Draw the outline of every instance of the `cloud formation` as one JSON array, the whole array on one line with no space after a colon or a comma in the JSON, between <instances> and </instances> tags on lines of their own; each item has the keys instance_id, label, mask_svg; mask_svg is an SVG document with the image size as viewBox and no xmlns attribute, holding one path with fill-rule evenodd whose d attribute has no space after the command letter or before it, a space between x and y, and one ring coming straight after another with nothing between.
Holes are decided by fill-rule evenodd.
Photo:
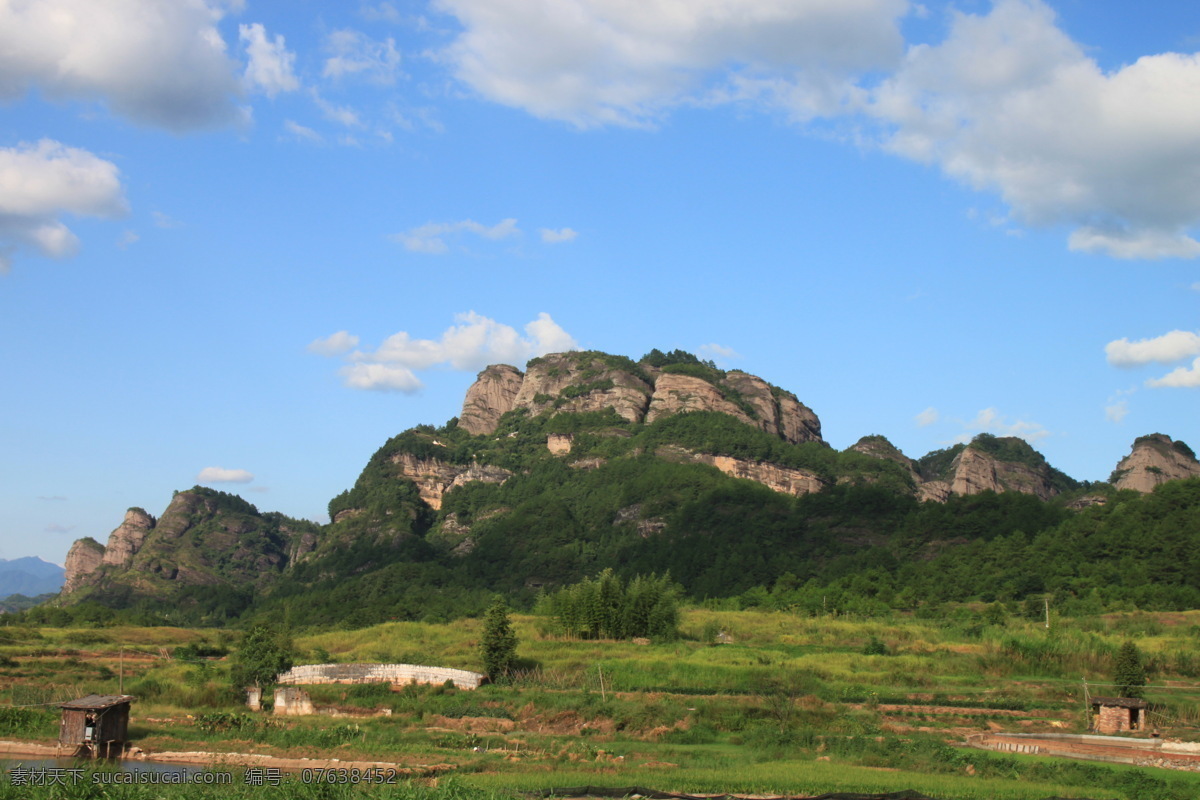
<instances>
[{"instance_id":1,"label":"cloud formation","mask_svg":"<svg viewBox=\"0 0 1200 800\"><path fill-rule=\"evenodd\" d=\"M238 118L236 63L228 57L224 43L215 25L223 13L222 4L200 0L109 0L103 3L90 0L0 2L0 99L14 99L35 86L51 98L101 100L115 112L139 122L178 131L182 131L230 123Z\"/></svg>"},{"instance_id":2,"label":"cloud formation","mask_svg":"<svg viewBox=\"0 0 1200 800\"><path fill-rule=\"evenodd\" d=\"M456 222L435 223L431 222L403 233L389 236L391 240L402 244L409 251L434 255L445 254L449 249L444 237L463 232L470 233L491 240L498 240L521 234L515 218L509 218L489 227L469 219Z\"/></svg>"},{"instance_id":3,"label":"cloud formation","mask_svg":"<svg viewBox=\"0 0 1200 800\"><path fill-rule=\"evenodd\" d=\"M327 356L339 355L350 351L357 347L360 341L359 337L342 330L322 339L315 340L308 345L306 349L310 352L320 355Z\"/></svg>"},{"instance_id":4,"label":"cloud formation","mask_svg":"<svg viewBox=\"0 0 1200 800\"><path fill-rule=\"evenodd\" d=\"M1196 358L1189 367L1180 366L1161 378L1147 380L1147 386L1155 388L1195 388L1200 387L1200 358Z\"/></svg>"},{"instance_id":5,"label":"cloud formation","mask_svg":"<svg viewBox=\"0 0 1200 800\"><path fill-rule=\"evenodd\" d=\"M223 483L251 483L254 479L254 474L242 469L228 469L220 467L206 467L197 475L196 480L200 484Z\"/></svg>"},{"instance_id":6,"label":"cloud formation","mask_svg":"<svg viewBox=\"0 0 1200 800\"><path fill-rule=\"evenodd\" d=\"M569 242L575 239L578 235L576 231L568 227L557 230L544 228L540 228L539 231L542 241L549 244Z\"/></svg>"},{"instance_id":7,"label":"cloud formation","mask_svg":"<svg viewBox=\"0 0 1200 800\"><path fill-rule=\"evenodd\" d=\"M294 72L295 54L287 50L283 35L278 35L269 40L262 23L247 24L239 25L239 38L245 45L249 59L245 72L246 83L251 87L261 91L271 98L281 92L295 91L300 88L300 82Z\"/></svg>"},{"instance_id":8,"label":"cloud formation","mask_svg":"<svg viewBox=\"0 0 1200 800\"><path fill-rule=\"evenodd\" d=\"M756 95L785 94L796 109L806 104L810 111L835 107L848 87L847 77L863 71L892 66L903 56L903 42L897 22L910 9L907 0L695 0L685 3L657 0L629 4L592 0L518 2L514 0L437 0L436 7L457 17L464 30L445 52L458 77L486 99L525 110L538 117L565 121L581 127L610 124L639 126L654 122L667 108L685 103L729 102Z\"/></svg>"},{"instance_id":9,"label":"cloud formation","mask_svg":"<svg viewBox=\"0 0 1200 800\"><path fill-rule=\"evenodd\" d=\"M524 326L524 337L511 327L471 311L456 315L455 323L437 339L416 339L404 330L390 336L373 352L355 351L345 355L346 365L339 371L346 385L356 389L413 393L424 385L416 373L438 367L448 367L455 370L476 371L489 364L502 363L522 365L532 357L577 349L577 342L546 313L539 314L537 318ZM346 352L345 345L352 340L357 344L358 339L343 330L324 339L319 339L308 346L310 350L327 356Z\"/></svg>"},{"instance_id":10,"label":"cloud formation","mask_svg":"<svg viewBox=\"0 0 1200 800\"><path fill-rule=\"evenodd\" d=\"M1169 364L1191 356L1200 356L1200 333L1189 331L1175 330L1161 336L1130 342L1127 337L1113 341L1104 346L1108 364L1122 368L1129 368L1142 366L1152 363Z\"/></svg>"},{"instance_id":11,"label":"cloud formation","mask_svg":"<svg viewBox=\"0 0 1200 800\"><path fill-rule=\"evenodd\" d=\"M965 431L954 439L955 443L967 443L978 433L989 433L1004 437L1017 437L1033 444L1049 436L1049 432L1039 423L1022 420L1009 421L992 406L979 411L975 418L968 422L962 422Z\"/></svg>"},{"instance_id":12,"label":"cloud formation","mask_svg":"<svg viewBox=\"0 0 1200 800\"><path fill-rule=\"evenodd\" d=\"M928 407L915 416L914 420L918 427L927 427L939 421L940 415L937 409L933 407Z\"/></svg>"},{"instance_id":13,"label":"cloud formation","mask_svg":"<svg viewBox=\"0 0 1200 800\"><path fill-rule=\"evenodd\" d=\"M1200 168L1200 104L1193 102L1200 90L1200 57L1173 53L1147 56L1108 74L1056 25L1055 13L1040 0L998 0L986 16L955 12L948 37L936 46L912 46L903 66L872 91L865 109L890 129L883 143L894 153L939 167L948 175L978 190L997 191L1019 220L1029 225L1068 225L1075 228L1069 239L1070 249L1122 258L1196 257L1200 246L1187 232L1200 222L1200 185L1192 178Z\"/></svg>"},{"instance_id":14,"label":"cloud formation","mask_svg":"<svg viewBox=\"0 0 1200 800\"><path fill-rule=\"evenodd\" d=\"M337 80L352 76L364 78L375 83L386 85L394 83L399 73L401 54L396 48L394 39L390 38L377 42L359 31L344 29L329 33L324 46L331 55L326 59L322 75Z\"/></svg>"},{"instance_id":15,"label":"cloud formation","mask_svg":"<svg viewBox=\"0 0 1200 800\"><path fill-rule=\"evenodd\" d=\"M64 258L75 254L79 247L79 240L58 217L63 214L111 218L123 215L128 211L117 166L85 150L69 147L53 140L43 139L35 144L25 143L13 148L0 148L0 271L7 271L11 264L11 254L22 247L31 248L48 257Z\"/></svg>"}]
</instances>

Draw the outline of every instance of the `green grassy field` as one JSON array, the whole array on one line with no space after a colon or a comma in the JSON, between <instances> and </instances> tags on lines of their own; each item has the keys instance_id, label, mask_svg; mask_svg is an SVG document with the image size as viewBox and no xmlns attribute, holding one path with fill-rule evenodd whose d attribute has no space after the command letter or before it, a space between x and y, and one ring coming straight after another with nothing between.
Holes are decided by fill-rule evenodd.
<instances>
[{"instance_id":1,"label":"green grassy field","mask_svg":"<svg viewBox=\"0 0 1200 800\"><path fill-rule=\"evenodd\" d=\"M836 791L883 792L911 789L941 800L1040 800L1047 797L1137 800L1194 800L1200 796L1200 774L985 752L959 746L968 734L985 731L1082 733L1086 726L1082 691L1085 678L1093 694L1106 694L1114 652L1127 639L1135 640L1147 659L1154 724L1165 737L1200 740L1200 612L1120 615L1053 621L1053 628L1014 618L989 626L979 614L962 612L949 619L878 619L813 618L780 613L694 609L684 613L682 639L662 642L574 641L555 637L541 617L514 616L521 670L511 683L466 692L445 687L322 686L308 689L317 705L337 710L338 716L278 718L246 711L229 687L227 660L171 658L181 645L231 646L237 636L226 631L159 628L0 628L0 705L0 737L52 742L58 729L51 703L90 693L133 693L131 736L146 751L197 750L453 765L450 773L433 783L371 788L371 796L489 797L575 786L642 786L666 791L813 794ZM479 670L479 620L442 625L391 623L361 630L296 633L300 664L322 660L415 663ZM133 786L117 794L52 795L0 781L0 796L85 796L158 797ZM296 787L293 796L358 796L355 787ZM170 796L208 797L214 787L177 787ZM266 791L245 785L220 796ZM724 632L729 643L711 644L716 631Z\"/></svg>"}]
</instances>

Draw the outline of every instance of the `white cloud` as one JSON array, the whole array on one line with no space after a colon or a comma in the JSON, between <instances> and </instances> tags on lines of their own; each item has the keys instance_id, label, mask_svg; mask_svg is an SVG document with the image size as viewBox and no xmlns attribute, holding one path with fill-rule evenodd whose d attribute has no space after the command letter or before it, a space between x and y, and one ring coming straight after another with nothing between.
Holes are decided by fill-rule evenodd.
<instances>
[{"instance_id":1,"label":"white cloud","mask_svg":"<svg viewBox=\"0 0 1200 800\"><path fill-rule=\"evenodd\" d=\"M937 46L912 46L904 65L870 93L867 110L890 127L885 144L892 152L938 166L948 175L976 189L997 191L1021 222L1034 225L1064 224L1076 227L1069 247L1083 252L1103 252L1118 258L1195 257L1200 247L1188 232L1200 222L1200 185L1192 178L1200 169L1200 104L1193 102L1200 90L1200 56L1171 53L1147 56L1108 74L1056 25L1054 12L1040 0L998 0L986 16L955 13L948 38Z\"/></svg>"},{"instance_id":2,"label":"white cloud","mask_svg":"<svg viewBox=\"0 0 1200 800\"><path fill-rule=\"evenodd\" d=\"M424 385L415 373L444 365L456 370L474 371L493 363L523 364L530 358L552 352L562 352L578 348L576 341L546 313L539 314L537 318L524 326L524 337L513 328L472 312L455 315L455 323L437 339L415 339L404 331L391 335L373 352L356 351L344 357L349 362L339 371L347 385L355 389L414 392ZM336 340L339 346L357 339L343 331L324 340L318 340L308 347ZM313 350L326 355L338 354L334 348Z\"/></svg>"},{"instance_id":3,"label":"white cloud","mask_svg":"<svg viewBox=\"0 0 1200 800\"><path fill-rule=\"evenodd\" d=\"M377 41L356 30L345 29L332 32L326 39L325 49L332 54L325 61L323 76L337 80L350 76L362 77L373 82L386 85L394 83L398 75L401 56L392 37L382 41Z\"/></svg>"},{"instance_id":4,"label":"white cloud","mask_svg":"<svg viewBox=\"0 0 1200 800\"><path fill-rule=\"evenodd\" d=\"M251 483L254 479L254 474L242 469L228 469L220 467L206 467L197 475L196 480L199 484L222 483Z\"/></svg>"},{"instance_id":5,"label":"white cloud","mask_svg":"<svg viewBox=\"0 0 1200 800\"><path fill-rule=\"evenodd\" d=\"M1105 415L1108 420L1114 423L1120 423L1127 415L1129 411L1128 401L1124 400L1120 400L1105 407Z\"/></svg>"},{"instance_id":6,"label":"white cloud","mask_svg":"<svg viewBox=\"0 0 1200 800\"><path fill-rule=\"evenodd\" d=\"M314 101L325 117L346 127L362 127L363 123L358 112L349 106L339 106L325 100L314 90L312 94Z\"/></svg>"},{"instance_id":7,"label":"white cloud","mask_svg":"<svg viewBox=\"0 0 1200 800\"><path fill-rule=\"evenodd\" d=\"M185 130L236 122L239 114L233 100L238 90L235 66L215 25L222 13L222 7L199 0L108 0L99 3L94 0L25 0L0 3L0 98L14 99L34 85L50 98L100 99L117 113L137 121L174 130Z\"/></svg>"},{"instance_id":8,"label":"white cloud","mask_svg":"<svg viewBox=\"0 0 1200 800\"><path fill-rule=\"evenodd\" d=\"M940 415L937 409L933 407L928 407L917 415L914 419L918 427L927 427L939 421Z\"/></svg>"},{"instance_id":9,"label":"white cloud","mask_svg":"<svg viewBox=\"0 0 1200 800\"><path fill-rule=\"evenodd\" d=\"M63 213L106 218L121 216L128 211L117 167L85 150L69 147L55 141L44 139L35 144L24 143L14 148L0 148L0 271L6 270L11 263L11 254L23 247L29 247L49 257L62 258L72 256L79 248L79 240L57 217Z\"/></svg>"},{"instance_id":10,"label":"white cloud","mask_svg":"<svg viewBox=\"0 0 1200 800\"><path fill-rule=\"evenodd\" d=\"M1196 282L1192 284L1190 288L1194 291L1200 292L1200 282Z\"/></svg>"},{"instance_id":11,"label":"white cloud","mask_svg":"<svg viewBox=\"0 0 1200 800\"><path fill-rule=\"evenodd\" d=\"M363 390L388 391L398 391L406 393L414 393L424 385L409 368L376 363L359 363L345 366L339 371L348 387Z\"/></svg>"},{"instance_id":12,"label":"white cloud","mask_svg":"<svg viewBox=\"0 0 1200 800\"><path fill-rule=\"evenodd\" d=\"M982 409L973 420L961 423L965 429L964 433L955 438L954 442L963 443L969 442L975 434L985 432L1000 436L1021 438L1032 444L1051 435L1041 424L1022 420L1010 422L993 407Z\"/></svg>"},{"instance_id":13,"label":"white cloud","mask_svg":"<svg viewBox=\"0 0 1200 800\"><path fill-rule=\"evenodd\" d=\"M364 5L360 10L361 16L369 21L397 23L402 22L402 17L394 5L389 2L382 2L375 5Z\"/></svg>"},{"instance_id":14,"label":"white cloud","mask_svg":"<svg viewBox=\"0 0 1200 800\"><path fill-rule=\"evenodd\" d=\"M71 525L50 524L44 528L44 532L54 534L66 534L76 529L77 526Z\"/></svg>"},{"instance_id":15,"label":"white cloud","mask_svg":"<svg viewBox=\"0 0 1200 800\"><path fill-rule=\"evenodd\" d=\"M1200 333L1189 331L1175 330L1161 336L1132 342L1125 338L1108 343L1105 347L1107 361L1111 365L1123 368L1137 367L1152 363L1171 363L1192 356L1200 355Z\"/></svg>"},{"instance_id":16,"label":"white cloud","mask_svg":"<svg viewBox=\"0 0 1200 800\"><path fill-rule=\"evenodd\" d=\"M448 235L463 232L471 233L493 241L520 234L516 219L509 218L489 227L469 219L457 222L441 223L428 223L403 233L389 236L390 240L403 244L405 248L411 251L429 254L443 254L449 249L444 237Z\"/></svg>"},{"instance_id":17,"label":"white cloud","mask_svg":"<svg viewBox=\"0 0 1200 800\"><path fill-rule=\"evenodd\" d=\"M325 356L339 355L353 350L359 343L359 337L342 330L322 339L315 340L308 345L306 349L310 352Z\"/></svg>"},{"instance_id":18,"label":"white cloud","mask_svg":"<svg viewBox=\"0 0 1200 800\"><path fill-rule=\"evenodd\" d=\"M140 240L140 236L133 230L125 230L118 240L117 245L120 249L125 249L131 245L136 243Z\"/></svg>"},{"instance_id":19,"label":"white cloud","mask_svg":"<svg viewBox=\"0 0 1200 800\"><path fill-rule=\"evenodd\" d=\"M786 96L794 109L835 107L849 87L846 78L857 72L891 66L899 61L904 46L897 22L910 9L907 0L720 0L647 0L637 3L615 3L610 0L437 0L436 7L457 17L464 30L445 52L459 78L489 100L524 109L535 116L566 121L581 126L608 124L637 125L652 123L667 107L683 103L732 102L749 98Z\"/></svg>"},{"instance_id":20,"label":"white cloud","mask_svg":"<svg viewBox=\"0 0 1200 800\"><path fill-rule=\"evenodd\" d=\"M166 214L158 211L152 211L151 215L156 226L163 229L172 229L182 227L182 223L175 220Z\"/></svg>"},{"instance_id":21,"label":"white cloud","mask_svg":"<svg viewBox=\"0 0 1200 800\"><path fill-rule=\"evenodd\" d=\"M239 38L245 45L249 58L245 73L245 79L248 85L261 91L270 97L282 92L294 91L300 88L300 83L294 72L295 54L287 50L284 37L280 35L275 36L273 40L269 39L261 23L239 25Z\"/></svg>"},{"instance_id":22,"label":"white cloud","mask_svg":"<svg viewBox=\"0 0 1200 800\"><path fill-rule=\"evenodd\" d=\"M726 361L731 360L736 360L743 357L733 348L714 343L708 343L697 348L702 355L706 355L713 359Z\"/></svg>"},{"instance_id":23,"label":"white cloud","mask_svg":"<svg viewBox=\"0 0 1200 800\"><path fill-rule=\"evenodd\" d=\"M1196 358L1189 367L1179 367L1161 378L1148 380L1146 385L1156 388L1191 388L1200 387L1200 358Z\"/></svg>"},{"instance_id":24,"label":"white cloud","mask_svg":"<svg viewBox=\"0 0 1200 800\"><path fill-rule=\"evenodd\" d=\"M297 139L314 143L323 143L324 139L319 133L312 129L302 125L288 118L284 123L285 130Z\"/></svg>"},{"instance_id":25,"label":"white cloud","mask_svg":"<svg viewBox=\"0 0 1200 800\"><path fill-rule=\"evenodd\" d=\"M542 228L538 229L543 242L552 244L569 242L573 240L577 237L578 233L574 230L568 227L557 230Z\"/></svg>"}]
</instances>

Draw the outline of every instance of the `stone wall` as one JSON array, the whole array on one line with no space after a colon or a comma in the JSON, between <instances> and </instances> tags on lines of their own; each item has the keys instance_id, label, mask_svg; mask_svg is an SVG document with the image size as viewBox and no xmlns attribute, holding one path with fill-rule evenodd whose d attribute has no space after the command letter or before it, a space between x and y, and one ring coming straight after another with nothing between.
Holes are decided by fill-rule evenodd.
<instances>
[{"instance_id":1,"label":"stone wall","mask_svg":"<svg viewBox=\"0 0 1200 800\"><path fill-rule=\"evenodd\" d=\"M449 680L460 689L475 689L483 682L485 675L464 670L404 664L373 664L355 663L351 664L331 664L298 666L278 676L277 683L287 685L353 684L387 683L397 685L405 685L410 683L440 685Z\"/></svg>"},{"instance_id":2,"label":"stone wall","mask_svg":"<svg viewBox=\"0 0 1200 800\"><path fill-rule=\"evenodd\" d=\"M294 687L280 687L275 690L273 715L291 716L310 715L315 713L314 705L309 695L301 689Z\"/></svg>"}]
</instances>

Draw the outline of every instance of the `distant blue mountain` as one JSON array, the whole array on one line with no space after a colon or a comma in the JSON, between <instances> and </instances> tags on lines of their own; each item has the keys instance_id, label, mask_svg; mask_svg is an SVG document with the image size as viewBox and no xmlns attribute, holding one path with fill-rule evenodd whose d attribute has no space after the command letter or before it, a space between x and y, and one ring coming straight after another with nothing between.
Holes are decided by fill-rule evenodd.
<instances>
[{"instance_id":1,"label":"distant blue mountain","mask_svg":"<svg viewBox=\"0 0 1200 800\"><path fill-rule=\"evenodd\" d=\"M0 559L0 599L16 594L31 596L49 593L56 593L61 590L65 579L65 569L36 557L24 557L11 560Z\"/></svg>"}]
</instances>

